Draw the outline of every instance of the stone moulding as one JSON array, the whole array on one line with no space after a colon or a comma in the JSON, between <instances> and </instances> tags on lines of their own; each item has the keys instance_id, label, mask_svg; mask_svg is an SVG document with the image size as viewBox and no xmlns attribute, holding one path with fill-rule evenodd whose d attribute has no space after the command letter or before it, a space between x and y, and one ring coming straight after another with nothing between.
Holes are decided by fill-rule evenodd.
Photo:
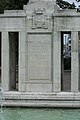
<instances>
[{"instance_id":1,"label":"stone moulding","mask_svg":"<svg viewBox=\"0 0 80 120\"><path fill-rule=\"evenodd\" d=\"M5 100L3 104L3 106L7 106L12 107L12 106L21 107L54 107L52 108L59 107L57 108L61 107L66 108L64 107L69 108L80 108L80 93L67 92L53 93L54 92L49 93L45 93L37 92L39 93L33 92L5 92L4 94Z\"/></svg>"}]
</instances>

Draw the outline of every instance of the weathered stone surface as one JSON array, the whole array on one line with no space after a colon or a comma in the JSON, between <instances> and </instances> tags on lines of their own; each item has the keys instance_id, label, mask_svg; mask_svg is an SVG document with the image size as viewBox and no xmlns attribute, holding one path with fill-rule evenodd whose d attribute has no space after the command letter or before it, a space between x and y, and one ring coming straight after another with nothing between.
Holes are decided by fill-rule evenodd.
<instances>
[{"instance_id":1,"label":"weathered stone surface","mask_svg":"<svg viewBox=\"0 0 80 120\"><path fill-rule=\"evenodd\" d=\"M5 91L4 96L6 100L5 102L4 100L3 106L13 106L20 107L18 106L27 107L59 107L57 108L61 107L66 108L64 107L71 108L80 108L80 93L67 92L57 93L53 92L55 93L51 92L47 93L45 92L41 93L43 92L6 92Z\"/></svg>"},{"instance_id":2,"label":"weathered stone surface","mask_svg":"<svg viewBox=\"0 0 80 120\"><path fill-rule=\"evenodd\" d=\"M4 14L0 14L0 31L2 34L2 74L1 78L3 90L5 91L5 96L6 100L4 104L4 106L23 106L54 107L80 107L80 102L79 83L79 73L80 75L79 64L78 35L78 31L80 31L80 14L79 12L78 14L76 10L62 10L55 4L55 0L29 0L31 1L27 4L29 5L24 5L24 9L22 10L17 10L5 11ZM62 93L61 90L61 32L71 32L72 46L72 52L71 57L72 55L71 72L71 92L67 92ZM10 47L9 40L9 32L18 32L19 46L19 66L18 81L17 85L18 87L18 91L16 92L10 92L10 69L9 64L10 66L10 52L14 52L12 51L9 52L11 45ZM14 43L14 39L13 41L12 45ZM11 85L13 82L12 80ZM27 100L28 102L25 101Z\"/></svg>"}]
</instances>

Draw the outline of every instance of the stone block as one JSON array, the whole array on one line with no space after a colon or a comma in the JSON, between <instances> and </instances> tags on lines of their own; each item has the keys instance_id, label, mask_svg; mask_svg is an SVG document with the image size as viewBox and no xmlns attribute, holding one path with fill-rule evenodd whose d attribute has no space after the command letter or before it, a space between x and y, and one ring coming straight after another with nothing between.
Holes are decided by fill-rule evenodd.
<instances>
[{"instance_id":1,"label":"stone block","mask_svg":"<svg viewBox=\"0 0 80 120\"><path fill-rule=\"evenodd\" d=\"M35 83L30 84L32 83L28 84L27 82L26 87L26 91L29 92L51 92L52 90L52 84L36 84L38 83L34 84Z\"/></svg>"}]
</instances>

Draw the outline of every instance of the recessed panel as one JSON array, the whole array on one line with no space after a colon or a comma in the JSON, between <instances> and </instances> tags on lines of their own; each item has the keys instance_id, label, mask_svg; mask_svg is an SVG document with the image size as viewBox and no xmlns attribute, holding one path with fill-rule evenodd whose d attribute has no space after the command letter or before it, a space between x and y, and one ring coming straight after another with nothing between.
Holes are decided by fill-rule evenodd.
<instances>
[{"instance_id":1,"label":"recessed panel","mask_svg":"<svg viewBox=\"0 0 80 120\"><path fill-rule=\"evenodd\" d=\"M28 80L51 80L51 35L49 34L32 34L28 35Z\"/></svg>"}]
</instances>

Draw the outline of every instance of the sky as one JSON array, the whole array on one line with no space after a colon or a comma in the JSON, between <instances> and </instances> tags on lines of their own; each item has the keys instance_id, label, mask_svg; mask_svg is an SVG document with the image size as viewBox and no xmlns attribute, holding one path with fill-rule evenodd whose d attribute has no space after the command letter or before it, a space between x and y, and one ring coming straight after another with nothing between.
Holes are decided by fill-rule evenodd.
<instances>
[{"instance_id":1,"label":"sky","mask_svg":"<svg viewBox=\"0 0 80 120\"><path fill-rule=\"evenodd\" d=\"M79 7L80 3L77 3L76 0L64 0L69 2L72 3L74 2L77 7L78 5Z\"/></svg>"}]
</instances>

